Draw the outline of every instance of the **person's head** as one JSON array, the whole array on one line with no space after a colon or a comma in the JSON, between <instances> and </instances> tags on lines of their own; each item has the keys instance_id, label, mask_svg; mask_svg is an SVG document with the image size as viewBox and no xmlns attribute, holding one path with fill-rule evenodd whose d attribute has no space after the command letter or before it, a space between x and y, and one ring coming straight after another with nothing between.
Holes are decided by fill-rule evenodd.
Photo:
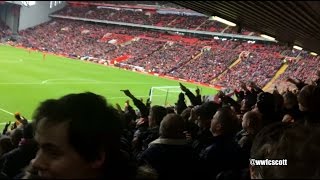
<instances>
[{"instance_id":1,"label":"person's head","mask_svg":"<svg viewBox=\"0 0 320 180\"><path fill-rule=\"evenodd\" d=\"M274 113L276 109L275 104L275 100L274 95L268 92L264 92L260 94L259 94L257 98L257 107L260 113L262 113L264 115L272 115L269 113Z\"/></svg>"},{"instance_id":2,"label":"person's head","mask_svg":"<svg viewBox=\"0 0 320 180\"><path fill-rule=\"evenodd\" d=\"M150 111L149 118L149 127L159 126L163 118L167 113L167 109L165 107L157 105L153 105L155 106L152 106Z\"/></svg>"},{"instance_id":3,"label":"person's head","mask_svg":"<svg viewBox=\"0 0 320 180\"><path fill-rule=\"evenodd\" d=\"M292 109L294 107L298 105L298 103L297 96L293 93L290 91L288 91L283 94L284 104L284 108L288 109Z\"/></svg>"},{"instance_id":4,"label":"person's head","mask_svg":"<svg viewBox=\"0 0 320 180\"><path fill-rule=\"evenodd\" d=\"M220 106L216 103L212 101L210 101L203 104L196 110L198 125L201 128L210 128L211 120L213 116L217 111Z\"/></svg>"},{"instance_id":5,"label":"person's head","mask_svg":"<svg viewBox=\"0 0 320 180\"><path fill-rule=\"evenodd\" d=\"M276 93L273 93L274 98L275 102L275 108L276 112L279 112L283 110L284 104L284 100L283 96L276 91Z\"/></svg>"},{"instance_id":6,"label":"person's head","mask_svg":"<svg viewBox=\"0 0 320 180\"><path fill-rule=\"evenodd\" d=\"M14 130L13 130L10 135L12 143L14 147L18 147L19 143L23 137L23 129L19 128L18 128Z\"/></svg>"},{"instance_id":7,"label":"person's head","mask_svg":"<svg viewBox=\"0 0 320 180\"><path fill-rule=\"evenodd\" d=\"M283 123L279 122L268 126L260 131L255 138L251 151L251 158L254 159L287 160L286 166L251 166L250 169L252 179L283 179L287 178L291 179L295 178L302 179L320 179L320 144L319 140L320 136L320 127L315 127L307 126L297 123ZM280 163L285 163L284 161Z\"/></svg>"},{"instance_id":8,"label":"person's head","mask_svg":"<svg viewBox=\"0 0 320 180\"><path fill-rule=\"evenodd\" d=\"M48 178L92 178L113 176L111 175L118 166L120 144L120 118L118 113L112 106L108 105L104 97L95 94L90 92L75 94L69 94L57 99L50 99L41 103L34 113L35 139L39 145L39 149L35 158L32 162L33 167L37 169L41 177Z\"/></svg>"},{"instance_id":9,"label":"person's head","mask_svg":"<svg viewBox=\"0 0 320 180\"><path fill-rule=\"evenodd\" d=\"M166 107L167 113L167 114L174 113L175 113L174 107Z\"/></svg>"},{"instance_id":10,"label":"person's head","mask_svg":"<svg viewBox=\"0 0 320 180\"><path fill-rule=\"evenodd\" d=\"M184 122L181 116L176 114L171 113L166 115L161 122L159 132L161 138L165 138L178 139L185 138L184 131L185 129Z\"/></svg>"},{"instance_id":11,"label":"person's head","mask_svg":"<svg viewBox=\"0 0 320 180\"><path fill-rule=\"evenodd\" d=\"M240 110L243 115L244 113L251 110L252 109L252 105L247 98L246 98L242 99L242 101L240 103L240 107L241 105Z\"/></svg>"},{"instance_id":12,"label":"person's head","mask_svg":"<svg viewBox=\"0 0 320 180\"><path fill-rule=\"evenodd\" d=\"M188 122L191 112L191 108L187 107L189 108L187 108L184 110L183 110L181 114L180 114L184 121L187 122Z\"/></svg>"},{"instance_id":13,"label":"person's head","mask_svg":"<svg viewBox=\"0 0 320 180\"><path fill-rule=\"evenodd\" d=\"M211 122L211 131L213 136L226 135L230 135L234 134L237 130L238 126L238 121L236 116L234 112L228 108L226 107L225 107L218 109L218 110L214 115Z\"/></svg>"},{"instance_id":14,"label":"person's head","mask_svg":"<svg viewBox=\"0 0 320 180\"><path fill-rule=\"evenodd\" d=\"M0 139L0 156L12 150L14 147L11 141L11 138L7 136L2 136Z\"/></svg>"},{"instance_id":15,"label":"person's head","mask_svg":"<svg viewBox=\"0 0 320 180\"><path fill-rule=\"evenodd\" d=\"M298 95L299 109L302 111L314 113L320 111L319 107L320 105L320 87L312 85L308 85L303 87Z\"/></svg>"},{"instance_id":16,"label":"person's head","mask_svg":"<svg viewBox=\"0 0 320 180\"><path fill-rule=\"evenodd\" d=\"M254 134L255 134L261 129L263 124L262 121L261 115L258 112L250 111L246 113L245 113L243 117L242 118L242 128L248 132Z\"/></svg>"}]
</instances>

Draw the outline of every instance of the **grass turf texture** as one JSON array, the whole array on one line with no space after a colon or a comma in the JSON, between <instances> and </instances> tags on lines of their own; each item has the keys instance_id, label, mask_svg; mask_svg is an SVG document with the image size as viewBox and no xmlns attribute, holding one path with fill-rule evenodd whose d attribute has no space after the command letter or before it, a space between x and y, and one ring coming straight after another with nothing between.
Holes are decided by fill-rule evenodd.
<instances>
[{"instance_id":1,"label":"grass turf texture","mask_svg":"<svg viewBox=\"0 0 320 180\"><path fill-rule=\"evenodd\" d=\"M2 45L0 45L0 124L2 129L4 123L13 120L13 116L8 113L20 112L25 117L31 119L33 112L40 102L50 98L57 98L70 93L79 93L89 91L102 95L112 104L119 103L123 108L125 100L129 99L119 90L124 89L128 89L137 97L142 97L145 101L148 96L150 88L156 86L179 86L178 81L171 80L129 71L117 68L109 67L97 64L47 54L45 60L43 60L43 53L33 51L29 54L28 50ZM166 92L161 93L157 92L158 98L155 98L152 104L163 104L165 98ZM202 95L215 94L217 90L205 87L199 87L202 91ZM170 93L167 99L169 104L173 105L177 99L178 93ZM183 83L187 88L196 88L197 84Z\"/></svg>"}]
</instances>

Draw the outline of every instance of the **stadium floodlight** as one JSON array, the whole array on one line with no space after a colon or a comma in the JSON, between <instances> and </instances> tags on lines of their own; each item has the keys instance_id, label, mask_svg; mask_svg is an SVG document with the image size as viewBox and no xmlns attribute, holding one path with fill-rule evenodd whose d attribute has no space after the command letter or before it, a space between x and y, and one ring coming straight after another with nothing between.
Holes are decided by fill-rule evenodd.
<instances>
[{"instance_id":1,"label":"stadium floodlight","mask_svg":"<svg viewBox=\"0 0 320 180\"><path fill-rule=\"evenodd\" d=\"M266 39L268 39L274 41L275 39L276 38L263 34L260 35L260 36Z\"/></svg>"},{"instance_id":2,"label":"stadium floodlight","mask_svg":"<svg viewBox=\"0 0 320 180\"><path fill-rule=\"evenodd\" d=\"M310 54L314 56L317 56L317 53L311 52Z\"/></svg>"},{"instance_id":3,"label":"stadium floodlight","mask_svg":"<svg viewBox=\"0 0 320 180\"><path fill-rule=\"evenodd\" d=\"M298 50L302 50L304 48L294 45L293 48Z\"/></svg>"},{"instance_id":4,"label":"stadium floodlight","mask_svg":"<svg viewBox=\"0 0 320 180\"><path fill-rule=\"evenodd\" d=\"M236 26L236 24L227 20L224 19L217 16L213 16L208 19L210 20L214 20L225 24L229 26Z\"/></svg>"}]
</instances>

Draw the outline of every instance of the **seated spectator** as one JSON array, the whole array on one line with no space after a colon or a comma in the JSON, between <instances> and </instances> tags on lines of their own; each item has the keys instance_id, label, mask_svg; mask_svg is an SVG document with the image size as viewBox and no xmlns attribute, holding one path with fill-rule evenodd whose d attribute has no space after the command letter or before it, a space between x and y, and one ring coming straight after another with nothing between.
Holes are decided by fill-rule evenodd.
<instances>
[{"instance_id":1,"label":"seated spectator","mask_svg":"<svg viewBox=\"0 0 320 180\"><path fill-rule=\"evenodd\" d=\"M156 170L159 175L159 179L187 179L191 178L194 171L194 158L191 146L187 144L187 141L184 134L184 122L182 118L178 115L174 114L167 114L161 122L160 127L160 137L150 143L148 148L141 156L140 162L148 164Z\"/></svg>"},{"instance_id":2,"label":"seated spectator","mask_svg":"<svg viewBox=\"0 0 320 180\"><path fill-rule=\"evenodd\" d=\"M320 179L320 163L319 165L320 159L318 155L320 147L319 139L320 137L320 130L318 126L314 127L308 126L298 123L289 124L283 123L276 123L266 127L259 132L254 140L251 152L251 158L256 159L263 160L267 159L271 160L281 160L285 159L285 161L281 162L285 166L267 166L251 165L250 167L251 179L291 179L295 178L302 179Z\"/></svg>"},{"instance_id":3,"label":"seated spectator","mask_svg":"<svg viewBox=\"0 0 320 180\"><path fill-rule=\"evenodd\" d=\"M256 104L258 111L262 114L262 118L263 124L264 126L274 122L279 122L283 119L282 118L276 111L275 99L273 94L266 92L260 93L257 99L257 104Z\"/></svg>"},{"instance_id":4,"label":"seated spectator","mask_svg":"<svg viewBox=\"0 0 320 180\"><path fill-rule=\"evenodd\" d=\"M92 178L121 179L127 179L135 176L135 168L128 164L129 160L123 156L120 147L120 122L119 115L115 109L109 105L103 97L89 92L77 94L69 94L57 99L50 99L42 102L35 112L34 116L35 130L35 138L40 147L35 158L31 163L33 167L41 178L59 178L63 179Z\"/></svg>"}]
</instances>

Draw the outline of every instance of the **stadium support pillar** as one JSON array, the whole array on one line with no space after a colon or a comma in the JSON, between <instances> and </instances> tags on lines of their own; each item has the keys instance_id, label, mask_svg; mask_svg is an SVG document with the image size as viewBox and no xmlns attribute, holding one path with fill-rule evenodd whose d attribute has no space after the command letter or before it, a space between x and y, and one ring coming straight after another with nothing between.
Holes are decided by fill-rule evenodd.
<instances>
[{"instance_id":1,"label":"stadium support pillar","mask_svg":"<svg viewBox=\"0 0 320 180\"><path fill-rule=\"evenodd\" d=\"M20 13L20 7L22 6L14 4L11 7L12 18L13 18L12 24L11 29L12 27L12 31L14 35L18 34L19 21Z\"/></svg>"},{"instance_id":2,"label":"stadium support pillar","mask_svg":"<svg viewBox=\"0 0 320 180\"><path fill-rule=\"evenodd\" d=\"M242 26L240 25L239 25L237 30L237 34L238 32L240 34L242 30Z\"/></svg>"}]
</instances>

